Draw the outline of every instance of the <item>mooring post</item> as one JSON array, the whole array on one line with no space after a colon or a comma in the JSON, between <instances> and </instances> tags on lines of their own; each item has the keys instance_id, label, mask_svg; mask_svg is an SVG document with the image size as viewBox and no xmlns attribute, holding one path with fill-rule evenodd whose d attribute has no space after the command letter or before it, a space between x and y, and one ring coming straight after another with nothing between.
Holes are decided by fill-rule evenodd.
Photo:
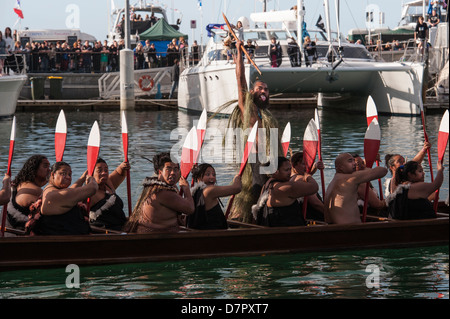
<instances>
[{"instance_id":1,"label":"mooring post","mask_svg":"<svg viewBox=\"0 0 450 319\"><path fill-rule=\"evenodd\" d=\"M131 49L130 42L130 13L129 0L125 0L125 49L120 50L120 110L127 110L134 109L135 105L134 88L134 53Z\"/></svg>"}]
</instances>

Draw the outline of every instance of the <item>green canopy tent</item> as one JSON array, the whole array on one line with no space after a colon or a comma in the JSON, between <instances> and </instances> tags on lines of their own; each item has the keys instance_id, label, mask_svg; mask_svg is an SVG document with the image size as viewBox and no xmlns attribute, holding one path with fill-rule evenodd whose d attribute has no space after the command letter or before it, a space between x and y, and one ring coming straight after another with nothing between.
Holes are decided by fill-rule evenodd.
<instances>
[{"instance_id":1,"label":"green canopy tent","mask_svg":"<svg viewBox=\"0 0 450 319\"><path fill-rule=\"evenodd\" d=\"M178 38L182 36L187 40L188 36L176 30L171 26L168 23L165 19L160 19L157 23L139 35L140 40L161 41L170 41L174 38L178 39Z\"/></svg>"}]
</instances>

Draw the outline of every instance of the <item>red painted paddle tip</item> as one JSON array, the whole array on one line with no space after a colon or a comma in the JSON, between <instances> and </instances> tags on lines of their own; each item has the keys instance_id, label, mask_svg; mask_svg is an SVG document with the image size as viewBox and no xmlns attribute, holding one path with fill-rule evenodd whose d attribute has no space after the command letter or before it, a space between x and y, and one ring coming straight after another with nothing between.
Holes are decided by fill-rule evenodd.
<instances>
[{"instance_id":1,"label":"red painted paddle tip","mask_svg":"<svg viewBox=\"0 0 450 319\"><path fill-rule=\"evenodd\" d=\"M449 136L449 114L448 110L446 110L442 118L438 134L438 157L439 161L442 161L446 150Z\"/></svg>"},{"instance_id":2,"label":"red painted paddle tip","mask_svg":"<svg viewBox=\"0 0 450 319\"><path fill-rule=\"evenodd\" d=\"M183 144L180 167L181 175L186 179L191 170L194 163L194 153L197 152L198 146L197 130L194 125L189 132Z\"/></svg>"},{"instance_id":3,"label":"red painted paddle tip","mask_svg":"<svg viewBox=\"0 0 450 319\"><path fill-rule=\"evenodd\" d=\"M88 174L92 176L98 156L99 152L100 144L100 134L99 127L97 121L95 121L91 129L91 130L88 141L87 152L87 160Z\"/></svg>"},{"instance_id":4,"label":"red painted paddle tip","mask_svg":"<svg viewBox=\"0 0 450 319\"><path fill-rule=\"evenodd\" d=\"M375 102L371 96L369 96L368 99L366 106L366 110L367 126L370 126L371 121L372 123L373 118L376 118L378 121L378 114Z\"/></svg>"},{"instance_id":5,"label":"red painted paddle tip","mask_svg":"<svg viewBox=\"0 0 450 319\"><path fill-rule=\"evenodd\" d=\"M381 137L380 128L377 119L373 119L366 131L364 142L364 154L367 167L371 168L375 160L379 150L380 143Z\"/></svg>"},{"instance_id":6,"label":"red painted paddle tip","mask_svg":"<svg viewBox=\"0 0 450 319\"><path fill-rule=\"evenodd\" d=\"M303 138L303 147L304 159L307 172L311 172L310 171L314 163L318 148L319 137L318 136L318 130L314 119L311 119L305 131Z\"/></svg>"}]
</instances>

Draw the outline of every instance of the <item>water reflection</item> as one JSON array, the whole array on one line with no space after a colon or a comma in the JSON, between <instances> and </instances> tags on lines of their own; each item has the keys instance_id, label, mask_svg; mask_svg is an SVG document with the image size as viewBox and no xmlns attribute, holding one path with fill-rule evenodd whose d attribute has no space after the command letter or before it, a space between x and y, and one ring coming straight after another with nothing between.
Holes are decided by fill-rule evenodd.
<instances>
[{"instance_id":1,"label":"water reflection","mask_svg":"<svg viewBox=\"0 0 450 319\"><path fill-rule=\"evenodd\" d=\"M323 254L301 254L279 255L239 258L223 258L187 261L117 265L98 267L81 267L80 272L81 276L80 289L69 289L64 286L66 275L64 269L48 269L44 270L0 273L0 298L156 298L160 299L185 298L229 298L233 299L252 298L392 298L449 298L448 246L423 248L388 250L372 250ZM379 287L367 287L366 280L369 274L366 270L368 265L377 265L380 269Z\"/></svg>"}]
</instances>

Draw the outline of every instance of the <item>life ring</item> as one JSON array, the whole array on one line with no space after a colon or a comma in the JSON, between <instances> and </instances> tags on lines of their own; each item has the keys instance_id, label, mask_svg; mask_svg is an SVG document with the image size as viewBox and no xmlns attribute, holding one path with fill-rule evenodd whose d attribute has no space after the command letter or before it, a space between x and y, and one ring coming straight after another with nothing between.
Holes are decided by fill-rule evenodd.
<instances>
[{"instance_id":1,"label":"life ring","mask_svg":"<svg viewBox=\"0 0 450 319\"><path fill-rule=\"evenodd\" d=\"M140 77L138 84L139 84L139 88L143 91L150 91L154 86L154 81L151 76L147 75L144 75Z\"/></svg>"}]
</instances>

